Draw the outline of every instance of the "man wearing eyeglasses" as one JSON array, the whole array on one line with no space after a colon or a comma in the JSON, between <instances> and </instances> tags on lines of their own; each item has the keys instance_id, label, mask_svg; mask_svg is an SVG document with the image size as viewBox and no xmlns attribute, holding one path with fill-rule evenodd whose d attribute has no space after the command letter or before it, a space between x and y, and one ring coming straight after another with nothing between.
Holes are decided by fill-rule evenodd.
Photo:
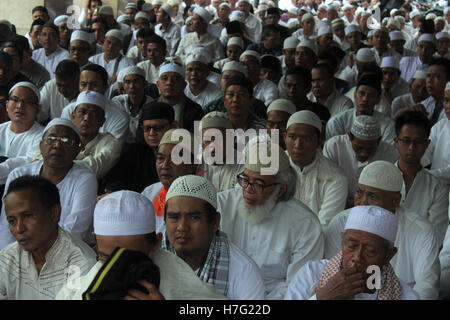
<instances>
[{"instance_id":1,"label":"man wearing eyeglasses","mask_svg":"<svg viewBox=\"0 0 450 320\"><path fill-rule=\"evenodd\" d=\"M96 202L97 186L97 180L94 174L89 170L80 165L73 163L81 149L81 138L79 130L72 122L66 119L55 118L45 127L39 146L41 159L17 168L10 173L5 185L5 191L7 190L10 182L23 175L38 175L54 183L60 192L62 210L59 222L60 227L92 245L94 240L91 235L92 219ZM2 248L14 240L8 229L8 225L3 207L0 222L0 247Z\"/></svg>"},{"instance_id":2,"label":"man wearing eyeglasses","mask_svg":"<svg viewBox=\"0 0 450 320\"><path fill-rule=\"evenodd\" d=\"M323 258L324 240L320 223L315 214L304 204L293 198L297 177L284 150L277 145L263 140L262 135L259 141L252 140L247 143L245 169L237 178L238 185L234 188L219 193L217 197L218 211L222 213L221 224L221 230L227 234L230 241L242 250L253 259L262 271L267 299L282 299L290 282L298 270L308 261Z\"/></svg>"}]
</instances>

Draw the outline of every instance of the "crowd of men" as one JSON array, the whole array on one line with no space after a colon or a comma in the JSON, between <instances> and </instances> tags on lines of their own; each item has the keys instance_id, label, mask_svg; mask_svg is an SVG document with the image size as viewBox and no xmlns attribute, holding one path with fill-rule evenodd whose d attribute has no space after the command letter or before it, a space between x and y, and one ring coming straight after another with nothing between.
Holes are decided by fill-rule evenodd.
<instances>
[{"instance_id":1,"label":"crowd of men","mask_svg":"<svg viewBox=\"0 0 450 320\"><path fill-rule=\"evenodd\" d=\"M15 21L0 20L0 189L2 193L0 220L0 299L108 299L153 300L166 299L305 300L309 299L434 300L450 298L450 7L444 8L442 16L421 11L407 0L400 8L381 12L379 1L161 0L130 2L116 12L99 0L87 0L79 15L51 17L46 6L32 8L32 23L26 35L16 34ZM374 269L377 286L372 285Z\"/></svg>"}]
</instances>

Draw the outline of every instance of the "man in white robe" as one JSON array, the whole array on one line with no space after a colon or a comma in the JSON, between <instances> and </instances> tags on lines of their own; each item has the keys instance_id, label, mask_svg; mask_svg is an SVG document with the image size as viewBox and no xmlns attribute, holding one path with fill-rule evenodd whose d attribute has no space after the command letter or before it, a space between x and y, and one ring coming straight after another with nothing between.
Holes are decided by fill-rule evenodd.
<instances>
[{"instance_id":1,"label":"man in white robe","mask_svg":"<svg viewBox=\"0 0 450 320\"><path fill-rule=\"evenodd\" d=\"M402 78L409 82L417 70L421 70L427 72L429 65L433 58L433 54L435 53L436 45L436 41L435 36L431 34L426 33L421 35L419 39L417 48L418 56L412 57L403 57L400 61L400 66L401 74Z\"/></svg>"},{"instance_id":2,"label":"man in white robe","mask_svg":"<svg viewBox=\"0 0 450 320\"><path fill-rule=\"evenodd\" d=\"M254 43L260 43L261 39L262 31L262 25L259 19L254 16L250 11L251 5L249 0L239 0L236 4L238 10L244 13L244 23L250 39Z\"/></svg>"},{"instance_id":3,"label":"man in white robe","mask_svg":"<svg viewBox=\"0 0 450 320\"><path fill-rule=\"evenodd\" d=\"M374 47L370 49L374 52L376 64L381 65L382 58L388 56L393 57L398 60L399 60L403 57L393 49L389 47L389 33L388 29L384 27L379 28L375 29L373 36L373 43Z\"/></svg>"},{"instance_id":4,"label":"man in white robe","mask_svg":"<svg viewBox=\"0 0 450 320\"><path fill-rule=\"evenodd\" d=\"M409 83L409 93L399 96L392 101L391 107L392 111L391 118L395 119L395 116L399 110L415 105L426 99L429 95L426 89L426 81L427 74L420 70L415 72L413 77Z\"/></svg>"},{"instance_id":5,"label":"man in white robe","mask_svg":"<svg viewBox=\"0 0 450 320\"><path fill-rule=\"evenodd\" d=\"M154 83L158 80L159 74L159 69L161 65L165 61L167 53L167 49L165 40L159 36L155 35L147 39L147 44L146 48L147 52L147 58L149 59L138 63L137 66L145 71L145 78L148 83Z\"/></svg>"},{"instance_id":6,"label":"man in white robe","mask_svg":"<svg viewBox=\"0 0 450 320\"><path fill-rule=\"evenodd\" d=\"M166 3L161 6L156 14L158 24L155 27L155 32L158 36L162 37L165 41L167 46L167 51L169 56L174 56L179 43L181 39L181 30L179 26L173 22L171 17L175 14L173 9L170 5Z\"/></svg>"}]
</instances>

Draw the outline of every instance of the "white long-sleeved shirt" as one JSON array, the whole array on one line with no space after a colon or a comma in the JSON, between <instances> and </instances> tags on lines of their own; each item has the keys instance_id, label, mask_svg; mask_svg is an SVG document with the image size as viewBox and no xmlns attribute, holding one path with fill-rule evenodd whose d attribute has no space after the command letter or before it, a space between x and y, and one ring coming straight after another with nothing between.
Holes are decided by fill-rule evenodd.
<instances>
[{"instance_id":1,"label":"white long-sleeved shirt","mask_svg":"<svg viewBox=\"0 0 450 320\"><path fill-rule=\"evenodd\" d=\"M331 117L342 113L347 110L352 109L353 109L353 102L347 97L335 89L327 98L324 104L328 109L330 113ZM317 99L311 91L307 96L310 101L313 102L318 102Z\"/></svg>"},{"instance_id":2,"label":"white long-sleeved shirt","mask_svg":"<svg viewBox=\"0 0 450 320\"><path fill-rule=\"evenodd\" d=\"M436 105L436 101L433 96L429 96L428 98L420 102L420 104L422 104L428 113L427 117L431 120L434 110L435 112ZM446 119L445 109L443 107L440 113L439 112L438 118L436 122L442 119Z\"/></svg>"},{"instance_id":3,"label":"white long-sleeved shirt","mask_svg":"<svg viewBox=\"0 0 450 320\"><path fill-rule=\"evenodd\" d=\"M259 82L254 86L253 91L253 96L258 99L262 101L267 107L272 102L278 98L278 89L276 85L272 81L262 78L261 78Z\"/></svg>"},{"instance_id":4,"label":"white long-sleeved shirt","mask_svg":"<svg viewBox=\"0 0 450 320\"><path fill-rule=\"evenodd\" d=\"M387 56L394 57L398 61L403 57L398 52L388 46L387 50L380 55L380 54L376 48L374 47L373 46L370 50L374 53L375 61L378 65L381 65L382 58Z\"/></svg>"},{"instance_id":5,"label":"white long-sleeved shirt","mask_svg":"<svg viewBox=\"0 0 450 320\"><path fill-rule=\"evenodd\" d=\"M237 182L237 175L244 171L245 164L226 164L221 165L212 165L202 164L199 168L197 172L206 171L202 176L211 182L215 187L218 192L233 188L234 188Z\"/></svg>"},{"instance_id":6,"label":"white long-sleeved shirt","mask_svg":"<svg viewBox=\"0 0 450 320\"><path fill-rule=\"evenodd\" d=\"M76 98L70 101L61 94L58 90L55 78L46 83L40 92L41 96L40 105L41 105L41 109L37 116L38 121L42 122L47 120L56 118L60 117L63 109L70 103L76 101Z\"/></svg>"},{"instance_id":7,"label":"white long-sleeved shirt","mask_svg":"<svg viewBox=\"0 0 450 320\"><path fill-rule=\"evenodd\" d=\"M204 88L202 92L196 96L191 90L189 84L187 84L184 90L184 94L190 99L196 103L203 107L210 102L213 101L222 97L222 92L220 88L211 82L207 80L207 84L205 88Z\"/></svg>"},{"instance_id":8,"label":"white long-sleeved shirt","mask_svg":"<svg viewBox=\"0 0 450 320\"><path fill-rule=\"evenodd\" d=\"M90 57L89 61L95 64L97 64L103 67L104 67L107 72L109 77L112 77L114 72L114 68L117 60L118 60L119 56L114 59L107 62L106 61L104 57L104 53L100 53ZM125 68L130 66L134 66L134 62L125 56L123 56L118 64L116 75L117 76L121 70Z\"/></svg>"},{"instance_id":9,"label":"white long-sleeved shirt","mask_svg":"<svg viewBox=\"0 0 450 320\"><path fill-rule=\"evenodd\" d=\"M391 261L391 263L398 277L413 288L420 296L422 300L430 299L434 300L438 298L439 289L440 265L438 257L439 253L439 243L433 227L427 220L413 213L405 213L401 208L396 210L395 214L398 219L398 228L394 244L398 251ZM338 214L330 223L325 233L326 242L325 249L325 258L329 259L335 256L342 248L341 234L344 230L350 208Z\"/></svg>"},{"instance_id":10,"label":"white long-sleeved shirt","mask_svg":"<svg viewBox=\"0 0 450 320\"><path fill-rule=\"evenodd\" d=\"M400 63L401 77L409 83L417 70L421 70L425 72L427 72L429 65L427 64L423 64L419 57L417 56L413 56L415 57L403 57L400 61Z\"/></svg>"},{"instance_id":11,"label":"white long-sleeved shirt","mask_svg":"<svg viewBox=\"0 0 450 320\"><path fill-rule=\"evenodd\" d=\"M447 230L442 249L439 256L441 267L440 290L440 298L450 298L450 225ZM450 205L449 207L449 213L450 211ZM449 195L450 198L450 192Z\"/></svg>"},{"instance_id":12,"label":"white long-sleeved shirt","mask_svg":"<svg viewBox=\"0 0 450 320\"><path fill-rule=\"evenodd\" d=\"M258 224L251 224L242 218L238 208L239 204L243 199L241 186L236 187L217 194L218 210L221 214L221 228L228 236L229 240L251 257L261 269L264 279L266 293L268 299L282 299L292 278L304 263L310 260L318 259L323 256L323 234L317 217L303 204L295 199L278 202L270 214Z\"/></svg>"},{"instance_id":13,"label":"white long-sleeved shirt","mask_svg":"<svg viewBox=\"0 0 450 320\"><path fill-rule=\"evenodd\" d=\"M44 47L33 51L32 55L32 59L44 66L49 73L52 80L55 76L54 73L58 64L63 60L70 58L68 51L58 46L54 52L47 56L45 52Z\"/></svg>"},{"instance_id":14,"label":"white long-sleeved shirt","mask_svg":"<svg viewBox=\"0 0 450 320\"><path fill-rule=\"evenodd\" d=\"M206 48L212 61L220 60L220 59L224 58L224 51L221 43L219 39L208 32L203 35L199 38L197 32L188 33L182 37L177 50L175 56L177 56L184 62L187 56L195 46L201 45Z\"/></svg>"},{"instance_id":15,"label":"white long-sleeved shirt","mask_svg":"<svg viewBox=\"0 0 450 320\"><path fill-rule=\"evenodd\" d=\"M166 43L166 49L169 57L170 56L174 56L179 42L180 42L181 38L181 27L176 24L172 22L171 22L166 29L167 30L162 30L162 24L160 23L155 26L155 32L156 34L164 39Z\"/></svg>"},{"instance_id":16,"label":"white long-sleeved shirt","mask_svg":"<svg viewBox=\"0 0 450 320\"><path fill-rule=\"evenodd\" d=\"M257 17L250 13L249 13L248 17L244 20L244 23L246 27L248 35L250 39L253 43L260 43L261 39L262 31L262 25L260 21Z\"/></svg>"},{"instance_id":17,"label":"white long-sleeved shirt","mask_svg":"<svg viewBox=\"0 0 450 320\"><path fill-rule=\"evenodd\" d=\"M416 103L413 98L411 93L409 93L399 96L393 100L391 107L392 111L391 116L392 119L396 113L400 110L404 108L412 106L416 104Z\"/></svg>"},{"instance_id":18,"label":"white long-sleeved shirt","mask_svg":"<svg viewBox=\"0 0 450 320\"><path fill-rule=\"evenodd\" d=\"M156 84L156 82L159 78L159 70L160 66L156 66L151 63L149 59L144 61L140 62L136 65L145 71L145 75L146 79L147 82Z\"/></svg>"}]
</instances>

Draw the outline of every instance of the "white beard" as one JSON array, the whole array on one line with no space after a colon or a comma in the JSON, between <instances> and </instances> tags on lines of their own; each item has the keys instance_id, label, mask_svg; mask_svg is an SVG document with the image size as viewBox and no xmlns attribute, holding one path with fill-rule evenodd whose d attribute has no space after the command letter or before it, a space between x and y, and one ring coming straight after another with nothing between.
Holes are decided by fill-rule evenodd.
<instances>
[{"instance_id":1,"label":"white beard","mask_svg":"<svg viewBox=\"0 0 450 320\"><path fill-rule=\"evenodd\" d=\"M257 207L251 208L246 207L244 198L242 198L238 205L239 214L243 219L251 224L257 224L260 222L270 214L276 205L278 199L277 196L281 186L277 186L274 191L265 202L261 205Z\"/></svg>"}]
</instances>

